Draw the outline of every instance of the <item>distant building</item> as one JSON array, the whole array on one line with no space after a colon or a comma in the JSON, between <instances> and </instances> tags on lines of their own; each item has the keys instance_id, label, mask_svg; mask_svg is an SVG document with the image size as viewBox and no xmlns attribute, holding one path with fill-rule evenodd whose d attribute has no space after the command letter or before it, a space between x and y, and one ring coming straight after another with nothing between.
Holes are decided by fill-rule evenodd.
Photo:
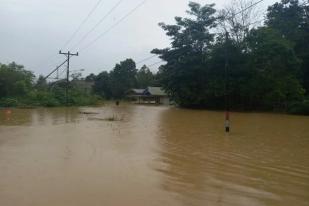
<instances>
[{"instance_id":1,"label":"distant building","mask_svg":"<svg viewBox=\"0 0 309 206\"><path fill-rule=\"evenodd\" d=\"M169 105L170 103L170 101L168 96L161 87L148 87L145 89L132 89L127 92L127 97L133 100L135 103L140 104L160 104Z\"/></svg>"},{"instance_id":2,"label":"distant building","mask_svg":"<svg viewBox=\"0 0 309 206\"><path fill-rule=\"evenodd\" d=\"M142 96L145 90L146 89L131 89L127 92L127 96L130 97L138 97Z\"/></svg>"}]
</instances>

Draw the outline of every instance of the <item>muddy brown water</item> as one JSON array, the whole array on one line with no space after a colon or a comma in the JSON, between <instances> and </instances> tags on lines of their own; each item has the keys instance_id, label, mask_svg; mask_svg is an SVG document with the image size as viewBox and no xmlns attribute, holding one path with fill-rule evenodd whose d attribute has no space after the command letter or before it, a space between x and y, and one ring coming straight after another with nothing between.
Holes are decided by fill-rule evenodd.
<instances>
[{"instance_id":1,"label":"muddy brown water","mask_svg":"<svg viewBox=\"0 0 309 206\"><path fill-rule=\"evenodd\" d=\"M122 105L118 107L110 105L96 108L73 108L33 109L29 110L15 109L10 113L0 110L0 206L7 206L128 206L165 206L191 205L196 206L289 206L293 205L302 206L309 206L309 117L274 114L250 113L231 113L232 129L230 134L224 134L223 112L197 111L165 107ZM85 115L79 111L91 113ZM113 119L121 121L105 121Z\"/></svg>"}]
</instances>

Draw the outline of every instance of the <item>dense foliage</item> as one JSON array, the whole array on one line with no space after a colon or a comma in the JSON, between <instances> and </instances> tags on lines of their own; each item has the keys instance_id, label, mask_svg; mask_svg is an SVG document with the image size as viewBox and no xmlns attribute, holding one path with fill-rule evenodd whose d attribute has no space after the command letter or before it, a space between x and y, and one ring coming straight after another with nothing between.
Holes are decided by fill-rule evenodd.
<instances>
[{"instance_id":1,"label":"dense foliage","mask_svg":"<svg viewBox=\"0 0 309 206\"><path fill-rule=\"evenodd\" d=\"M308 103L305 99L309 92L309 42L309 28L308 5L300 3L296 0L284 0L269 7L264 27L252 28L233 23L231 27L224 27L221 22L231 18L219 15L230 12L217 12L214 8L214 4L201 6L197 3L189 3L188 18L175 17L176 24L168 25L163 23L159 24L171 40L171 48L155 49L151 52L157 54L167 63L160 68L160 78L164 88L175 101L181 106L195 108L224 108L227 101L233 109L246 109L255 110L259 109L288 110L298 113L304 108L308 108ZM215 32L223 28L225 34L216 34ZM244 33L244 35L235 35L235 31Z\"/></svg>"},{"instance_id":2,"label":"dense foliage","mask_svg":"<svg viewBox=\"0 0 309 206\"><path fill-rule=\"evenodd\" d=\"M107 99L121 99L125 97L129 89L135 88L139 88L143 89L149 86L153 86L157 85L155 75L150 71L148 67L144 65L140 70L137 70L135 62L131 58L121 62L114 67L114 69L109 72L104 71L97 75L91 74L85 80L93 81L95 82L94 87L94 92L99 95Z\"/></svg>"},{"instance_id":3,"label":"dense foliage","mask_svg":"<svg viewBox=\"0 0 309 206\"><path fill-rule=\"evenodd\" d=\"M64 81L60 81L52 83L47 83L41 75L36 82L35 77L32 72L25 70L23 66L15 64L14 62L7 65L3 64L0 65L0 107L14 107L18 106L22 107L41 106L62 106L67 105L65 94L65 88L66 84ZM98 97L95 96L88 92L86 92L81 88L75 85L74 86L74 81L71 81L69 87L69 93L68 104L81 106L82 105L90 105L94 104L98 101Z\"/></svg>"}]
</instances>

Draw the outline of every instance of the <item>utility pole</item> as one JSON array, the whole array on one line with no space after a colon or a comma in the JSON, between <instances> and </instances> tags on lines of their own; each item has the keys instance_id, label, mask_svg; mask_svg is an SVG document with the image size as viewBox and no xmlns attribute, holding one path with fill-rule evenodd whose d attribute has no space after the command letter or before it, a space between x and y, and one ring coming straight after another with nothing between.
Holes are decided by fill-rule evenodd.
<instances>
[{"instance_id":1,"label":"utility pole","mask_svg":"<svg viewBox=\"0 0 309 206\"><path fill-rule=\"evenodd\" d=\"M67 58L67 65L66 80L66 89L65 93L66 97L66 104L68 107L68 97L69 83L70 67L70 60L71 56L77 56L79 55L77 51L77 53L70 53L70 51L66 52L68 53L62 52L60 49L59 54L62 54L66 56Z\"/></svg>"},{"instance_id":2,"label":"utility pole","mask_svg":"<svg viewBox=\"0 0 309 206\"><path fill-rule=\"evenodd\" d=\"M230 101L229 92L229 62L228 53L228 49L229 43L228 45L229 38L229 34L230 33L226 32L225 37L225 111L225 130L228 134L230 131L230 104L229 99Z\"/></svg>"}]
</instances>

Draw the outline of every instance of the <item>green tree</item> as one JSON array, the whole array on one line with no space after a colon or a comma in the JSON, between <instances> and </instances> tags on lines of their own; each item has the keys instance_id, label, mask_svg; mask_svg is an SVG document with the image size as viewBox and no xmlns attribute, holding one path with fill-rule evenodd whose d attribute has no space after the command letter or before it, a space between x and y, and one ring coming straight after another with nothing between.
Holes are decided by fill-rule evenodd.
<instances>
[{"instance_id":1,"label":"green tree","mask_svg":"<svg viewBox=\"0 0 309 206\"><path fill-rule=\"evenodd\" d=\"M48 88L48 84L45 78L43 77L45 76L40 75L36 83L36 89L41 90L47 90Z\"/></svg>"},{"instance_id":2,"label":"green tree","mask_svg":"<svg viewBox=\"0 0 309 206\"><path fill-rule=\"evenodd\" d=\"M111 83L111 81L109 73L105 71L102 72L93 79L95 79L95 83L93 87L94 92L98 95L107 99L108 99L112 98Z\"/></svg>"},{"instance_id":3,"label":"green tree","mask_svg":"<svg viewBox=\"0 0 309 206\"><path fill-rule=\"evenodd\" d=\"M302 75L300 76L308 95L309 93L309 4L305 4L301 3L297 0L283 0L279 3L276 3L268 8L267 18L266 25L280 32L283 38L289 40L293 44L293 48L297 56L301 61L301 67Z\"/></svg>"},{"instance_id":4,"label":"green tree","mask_svg":"<svg viewBox=\"0 0 309 206\"><path fill-rule=\"evenodd\" d=\"M102 72L94 78L93 76L93 75L87 77L88 79L93 78L95 79L95 83L93 88L95 93L107 99L120 99L125 97L126 93L129 89L134 87L137 83L136 79L137 73L136 65L134 61L131 59L127 59L117 64L116 64L113 70L109 72L104 71Z\"/></svg>"},{"instance_id":5,"label":"green tree","mask_svg":"<svg viewBox=\"0 0 309 206\"><path fill-rule=\"evenodd\" d=\"M155 76L145 64L137 73L136 77L137 87L143 89L149 86L153 86L155 78Z\"/></svg>"},{"instance_id":6,"label":"green tree","mask_svg":"<svg viewBox=\"0 0 309 206\"><path fill-rule=\"evenodd\" d=\"M10 97L21 96L26 95L28 91L30 91L32 87L34 76L32 72L25 70L23 66L19 65L14 62L11 63L7 65L1 64L0 65L0 98L6 97Z\"/></svg>"},{"instance_id":7,"label":"green tree","mask_svg":"<svg viewBox=\"0 0 309 206\"><path fill-rule=\"evenodd\" d=\"M278 31L263 26L262 28L252 30L249 35L248 40L248 44L251 52L250 53L249 66L254 74L254 78L250 80L251 84L250 87L254 99L261 104L258 106L263 106L275 108L287 107L287 104L292 101L298 101L303 99L304 90L298 80L300 62L294 52L291 42L282 37Z\"/></svg>"},{"instance_id":8,"label":"green tree","mask_svg":"<svg viewBox=\"0 0 309 206\"><path fill-rule=\"evenodd\" d=\"M206 69L205 59L211 48L214 41L214 35L210 33L210 30L215 27L217 18L215 16L216 10L213 8L214 4L202 6L198 3L190 2L189 7L190 9L186 12L193 18L187 18L175 17L176 25L167 25L163 23L159 24L170 38L172 39L171 48L161 49L154 49L152 53L160 55L160 57L168 63L161 68L161 80L164 88L179 105L187 107L199 107L205 105L207 100L205 95L206 83Z\"/></svg>"},{"instance_id":9,"label":"green tree","mask_svg":"<svg viewBox=\"0 0 309 206\"><path fill-rule=\"evenodd\" d=\"M90 82L94 82L96 78L96 75L92 73L86 77L85 80L85 81Z\"/></svg>"},{"instance_id":10,"label":"green tree","mask_svg":"<svg viewBox=\"0 0 309 206\"><path fill-rule=\"evenodd\" d=\"M247 109L250 105L248 97L249 92L248 89L248 84L252 75L249 70L247 64L248 59L248 55L243 48L243 44L239 44L239 40L230 38L226 39L225 35L221 35L217 37L216 43L213 47L206 60L207 64L206 70L205 93L206 98L207 96L207 100L204 105L211 108L219 108L223 109L226 105L226 95L228 95L233 108L242 109Z\"/></svg>"},{"instance_id":11,"label":"green tree","mask_svg":"<svg viewBox=\"0 0 309 206\"><path fill-rule=\"evenodd\" d=\"M137 71L135 62L131 59L126 59L128 60L123 61L118 64L116 64L115 68L111 71L109 75L110 75L111 89L112 97L116 99L120 99L123 98L128 90L136 85L136 77Z\"/></svg>"}]
</instances>

